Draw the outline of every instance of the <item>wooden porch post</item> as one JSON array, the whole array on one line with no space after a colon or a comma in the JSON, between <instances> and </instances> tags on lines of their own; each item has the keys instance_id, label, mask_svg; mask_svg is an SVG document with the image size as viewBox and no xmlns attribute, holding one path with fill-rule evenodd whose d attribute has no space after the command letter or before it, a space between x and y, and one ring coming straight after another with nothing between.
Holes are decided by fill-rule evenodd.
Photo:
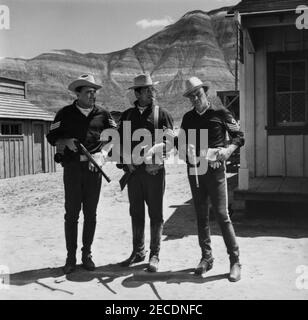
<instances>
[{"instance_id":1,"label":"wooden porch post","mask_svg":"<svg viewBox=\"0 0 308 320\"><path fill-rule=\"evenodd\" d=\"M240 163L238 189L241 190L249 190L249 171L254 172L255 168L254 167L254 130L255 132L254 123L255 93L254 82L254 54L255 50L250 39L248 31L244 28L243 32L244 32L243 44L244 50L244 64L240 64L240 121L241 129L244 133L245 137L245 144L240 151Z\"/></svg>"},{"instance_id":2,"label":"wooden porch post","mask_svg":"<svg viewBox=\"0 0 308 320\"><path fill-rule=\"evenodd\" d=\"M238 189L243 190L247 190L249 187L249 170L247 165L246 150L246 145L244 145L240 150L240 167L239 172ZM240 75L240 123L241 129L244 133L245 135L246 131L246 119L245 104L246 106L245 99L245 86L245 82L244 65L240 63L239 65Z\"/></svg>"}]
</instances>

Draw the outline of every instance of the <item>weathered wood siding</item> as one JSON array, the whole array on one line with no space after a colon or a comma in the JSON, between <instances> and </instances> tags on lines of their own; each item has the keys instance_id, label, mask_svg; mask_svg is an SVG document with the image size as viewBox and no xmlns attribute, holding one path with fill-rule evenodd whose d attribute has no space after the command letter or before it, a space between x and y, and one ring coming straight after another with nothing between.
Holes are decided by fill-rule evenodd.
<instances>
[{"instance_id":1,"label":"weathered wood siding","mask_svg":"<svg viewBox=\"0 0 308 320\"><path fill-rule=\"evenodd\" d=\"M0 135L0 178L7 178L29 174L37 173L35 169L34 140L34 125L38 124L42 125L42 132L43 136L42 147L42 172L56 172L56 167L53 159L55 151L55 148L50 146L47 141L46 136L48 132L50 123L43 121L19 120L15 123L22 123L22 135ZM0 123L7 121L13 124L14 120L5 119L0 119Z\"/></svg>"},{"instance_id":2,"label":"weathered wood siding","mask_svg":"<svg viewBox=\"0 0 308 320\"><path fill-rule=\"evenodd\" d=\"M268 106L267 87L267 53L272 52L303 51L308 49L308 29L301 32L293 26L283 27L261 28L253 29L253 36L256 50L255 54L248 53L248 44L246 38L245 45L245 57L244 73L245 85L241 87L245 90L245 96L246 145L248 165L251 177L280 176L308 177L308 135L268 135L266 128L267 124L267 110Z\"/></svg>"}]
</instances>

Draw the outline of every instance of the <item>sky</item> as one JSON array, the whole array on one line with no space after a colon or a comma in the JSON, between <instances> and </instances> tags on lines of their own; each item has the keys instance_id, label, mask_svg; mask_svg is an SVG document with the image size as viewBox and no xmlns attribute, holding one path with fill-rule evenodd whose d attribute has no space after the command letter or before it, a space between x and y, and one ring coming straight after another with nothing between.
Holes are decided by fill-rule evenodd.
<instances>
[{"instance_id":1,"label":"sky","mask_svg":"<svg viewBox=\"0 0 308 320\"><path fill-rule=\"evenodd\" d=\"M32 58L42 53L62 49L69 49L84 53L108 53L130 47L161 30L167 25L176 21L189 11L196 10L208 11L213 9L236 4L240 0L105 0L0 0L0 5L6 5L9 9L9 29L0 29L0 58L9 57ZM3 14L0 9L0 20Z\"/></svg>"}]
</instances>

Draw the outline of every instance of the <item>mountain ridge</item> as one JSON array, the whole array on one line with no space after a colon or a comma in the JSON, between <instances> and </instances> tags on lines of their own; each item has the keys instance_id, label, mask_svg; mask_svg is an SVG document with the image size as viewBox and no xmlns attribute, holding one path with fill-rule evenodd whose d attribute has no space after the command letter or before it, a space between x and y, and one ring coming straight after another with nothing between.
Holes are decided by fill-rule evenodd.
<instances>
[{"instance_id":1,"label":"mountain ridge","mask_svg":"<svg viewBox=\"0 0 308 320\"><path fill-rule=\"evenodd\" d=\"M186 13L177 21L130 47L109 53L82 53L69 49L60 49L43 53L30 59L16 58L8 58L0 60L0 76L21 79L28 82L28 91L30 100L48 110L54 112L72 100L73 96L67 89L68 83L83 73L93 73L96 80L104 86L98 93L97 100L110 110L122 110L130 106L127 90L136 75L143 72L150 72L154 79L160 81L158 101L178 117L189 107L188 103L182 96L185 86L185 80L190 76L195 75L208 82L211 86L210 94L214 97L217 90L234 90L234 71L235 43L234 22L224 16L230 7L224 7L206 12L199 10L194 10Z\"/></svg>"}]
</instances>

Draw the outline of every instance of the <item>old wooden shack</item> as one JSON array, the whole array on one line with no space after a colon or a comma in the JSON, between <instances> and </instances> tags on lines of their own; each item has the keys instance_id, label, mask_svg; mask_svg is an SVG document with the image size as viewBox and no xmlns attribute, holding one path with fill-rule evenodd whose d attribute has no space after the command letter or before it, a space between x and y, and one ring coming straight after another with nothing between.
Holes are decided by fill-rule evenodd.
<instances>
[{"instance_id":1,"label":"old wooden shack","mask_svg":"<svg viewBox=\"0 0 308 320\"><path fill-rule=\"evenodd\" d=\"M54 116L27 100L26 82L22 81L0 77L0 171L0 178L7 178L30 174L45 172L54 172L56 168L53 159L55 151L47 142L46 135L49 130L50 124Z\"/></svg>"}]
</instances>

